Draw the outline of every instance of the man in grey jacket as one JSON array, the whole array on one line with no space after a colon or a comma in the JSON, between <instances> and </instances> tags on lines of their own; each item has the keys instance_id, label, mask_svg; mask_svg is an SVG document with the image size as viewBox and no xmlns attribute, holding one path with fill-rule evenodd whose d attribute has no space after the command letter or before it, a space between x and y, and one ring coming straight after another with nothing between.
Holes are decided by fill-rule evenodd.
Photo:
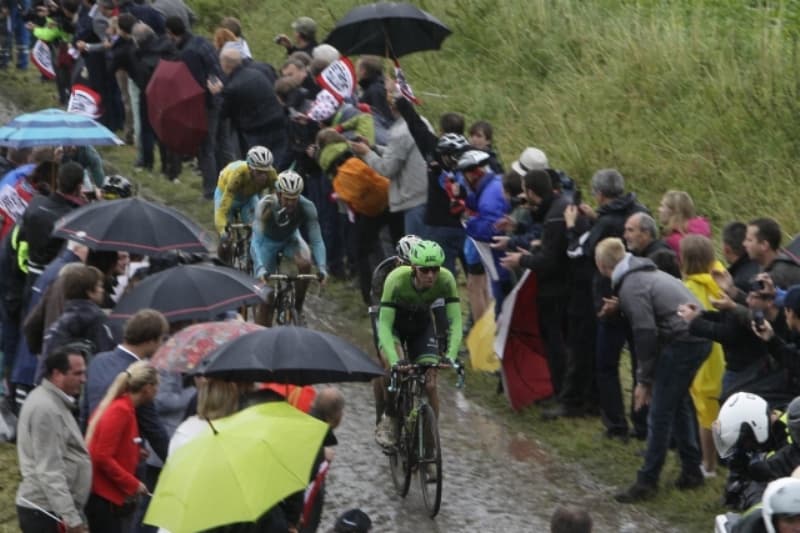
<instances>
[{"instance_id":1,"label":"man in grey jacket","mask_svg":"<svg viewBox=\"0 0 800 533\"><path fill-rule=\"evenodd\" d=\"M67 345L51 353L45 360L46 375L41 384L30 393L21 411L18 426L17 449L22 480L17 490L16 501L19 524L23 533L55 533L59 531L59 523L63 523L68 533L89 532L83 510L90 493L92 477L89 453L72 411L76 405L75 397L79 395L86 379L84 355L79 346Z\"/></svg>"},{"instance_id":2,"label":"man in grey jacket","mask_svg":"<svg viewBox=\"0 0 800 533\"><path fill-rule=\"evenodd\" d=\"M351 142L351 150L376 171L390 180L389 193L389 209L392 214L402 214L405 234L427 235L424 219L428 191L427 174L427 166L409 130L407 123L399 114L394 105L390 103L390 108L394 116L394 121L389 128L387 144L379 153L370 149L369 145L363 142Z\"/></svg>"},{"instance_id":3,"label":"man in grey jacket","mask_svg":"<svg viewBox=\"0 0 800 533\"><path fill-rule=\"evenodd\" d=\"M657 269L654 263L648 259L635 257L626 251L620 238L608 238L599 243L594 254L599 272L612 279L612 287L619 300L619 308L630 324L638 360L633 408L638 409L649 404L647 439L644 463L638 472L636 481L627 489L615 495L615 499L622 503L632 503L653 497L657 490L659 476L665 460L671 435L675 437L681 462L681 473L675 484L678 489L689 489L702 485L704 480L700 467L701 457L696 430L696 422L688 390L698 369L710 352L711 342L693 337L688 332L688 325L678 314L678 308L683 304L702 306L681 281Z\"/></svg>"}]
</instances>

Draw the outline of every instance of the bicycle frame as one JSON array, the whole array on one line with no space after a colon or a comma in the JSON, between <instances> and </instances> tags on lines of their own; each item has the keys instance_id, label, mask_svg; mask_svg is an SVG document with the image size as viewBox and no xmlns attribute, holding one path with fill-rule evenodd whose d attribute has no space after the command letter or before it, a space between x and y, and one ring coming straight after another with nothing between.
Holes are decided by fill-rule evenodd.
<instances>
[{"instance_id":1,"label":"bicycle frame","mask_svg":"<svg viewBox=\"0 0 800 533\"><path fill-rule=\"evenodd\" d=\"M253 275L253 262L250 253L250 243L252 235L252 228L250 224L238 223L228 224L232 237L232 253L231 262L233 267L250 275Z\"/></svg>"},{"instance_id":2,"label":"bicycle frame","mask_svg":"<svg viewBox=\"0 0 800 533\"><path fill-rule=\"evenodd\" d=\"M295 293L296 289L295 284L298 281L309 280L320 280L321 276L317 274L298 274L294 275L280 274L271 274L265 277L269 281L275 282L273 302L272 306L274 310L276 323L282 325L295 324L297 321L295 306Z\"/></svg>"}]
</instances>

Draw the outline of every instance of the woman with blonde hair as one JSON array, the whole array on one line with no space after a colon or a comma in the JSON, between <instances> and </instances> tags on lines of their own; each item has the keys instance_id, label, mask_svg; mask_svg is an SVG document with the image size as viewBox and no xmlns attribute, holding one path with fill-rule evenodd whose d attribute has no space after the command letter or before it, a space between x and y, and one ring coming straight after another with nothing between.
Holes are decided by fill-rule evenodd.
<instances>
[{"instance_id":1,"label":"woman with blonde hair","mask_svg":"<svg viewBox=\"0 0 800 533\"><path fill-rule=\"evenodd\" d=\"M92 463L92 490L86 510L90 531L109 532L123 531L127 522L133 518L137 497L148 493L144 483L135 477L136 468L141 458L142 449L135 409L154 400L158 390L159 378L157 370L144 360L130 365L127 370L118 374L90 419L86 439Z\"/></svg>"},{"instance_id":2,"label":"woman with blonde hair","mask_svg":"<svg viewBox=\"0 0 800 533\"><path fill-rule=\"evenodd\" d=\"M242 383L227 381L211 378L195 378L197 389L197 414L188 418L178 426L169 443L169 455L189 442L205 429L211 429L208 422L231 415L239 410L241 396L254 388L252 383Z\"/></svg>"},{"instance_id":3,"label":"woman with blonde hair","mask_svg":"<svg viewBox=\"0 0 800 533\"><path fill-rule=\"evenodd\" d=\"M658 208L659 221L662 226L663 239L676 253L680 258L680 243L684 236L694 234L710 237L711 233L710 223L706 218L696 215L695 207L691 196L685 191L670 190L665 193Z\"/></svg>"},{"instance_id":4,"label":"woman with blonde hair","mask_svg":"<svg viewBox=\"0 0 800 533\"><path fill-rule=\"evenodd\" d=\"M697 372L689 390L695 409L700 430L700 442L703 459L701 466L704 477L712 477L716 475L717 455L710 426L718 416L720 407L719 401L722 391L722 378L726 367L722 347L719 343L713 343L708 356ZM713 278L711 272L715 270L725 271L724 266L716 259L712 241L705 236L697 235L686 235L680 243L681 268L685 285L700 302L705 310L714 310L710 302L710 298L721 298L723 293Z\"/></svg>"}]
</instances>

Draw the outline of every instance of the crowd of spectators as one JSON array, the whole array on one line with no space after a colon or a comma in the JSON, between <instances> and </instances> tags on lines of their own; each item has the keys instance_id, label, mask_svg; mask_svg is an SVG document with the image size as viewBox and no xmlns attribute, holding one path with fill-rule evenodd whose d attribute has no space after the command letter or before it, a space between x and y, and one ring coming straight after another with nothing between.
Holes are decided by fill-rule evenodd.
<instances>
[{"instance_id":1,"label":"crowd of spectators","mask_svg":"<svg viewBox=\"0 0 800 533\"><path fill-rule=\"evenodd\" d=\"M465 273L471 320L476 321L493 306L496 315L522 272L529 271L537 278L538 327L555 394L542 411L544 418L599 416L605 438L625 443L632 439L644 441L643 463L633 484L616 495L617 502L634 502L655 496L670 443L676 444L682 467L675 484L681 490L695 489L718 472L714 433L721 403L738 392L754 392L766 396L771 408L783 409L800 391L800 369L795 341L800 325L800 264L777 221L768 216L726 223L715 248L710 221L699 214L689 192L670 190L651 209L639 201L617 169L599 169L586 184L584 199L579 182L552 166L545 151L530 145L506 169L494 145L492 124L481 120L468 127L464 117L455 111L442 114L435 127L417 112L405 88L386 76L382 57L361 56L354 67L355 92L335 97L319 76L335 64L347 65L334 48L317 44L315 21L303 16L293 23L294 36L278 35L274 41L288 53L279 69L254 59L237 19L225 17L210 40L191 32L193 14L181 1L63 0L35 5L26 20L30 30L58 27L59 36L47 42L55 57L59 95L63 103L78 64L89 73L85 82L103 97L102 121L111 128L129 132L139 151L138 167L153 169L156 138L147 117L145 89L160 59L183 61L205 93L209 130L197 154L205 199L211 199L220 170L256 144L271 149L277 169L294 168L305 180L304 194L317 206L332 276L352 279L369 305L372 269L385 252L383 231L393 243L409 232L439 243L446 252L446 268ZM32 189L27 207L4 232L2 268L11 273L19 242L28 247L21 291L4 284L3 331L6 376L21 403L32 398L55 413L63 412L62 399L47 382L69 395L86 370L78 361L87 348L59 348L61 327L93 341L89 353L129 354L145 360L166 327L147 338L128 338L137 321L127 324L123 343L116 349L97 309L110 305L109 287L127 257L93 253L49 236L56 218L84 203L84 171L92 173L93 155L69 149L57 154L12 150L0 162L10 177L18 168ZM108 402L112 405L128 390L141 428L157 457L166 458L165 431L143 421L140 407L152 400L145 386L158 386L157 380L131 372ZM363 205L339 193L350 175L367 176L368 170L387 182L382 205ZM86 479L74 479L73 499L82 505L99 496L116 504L117 494L88 491ZM101 392L125 367L94 371L104 356L96 355L89 367L89 391L102 372ZM161 146L160 161L167 177L177 182L182 158ZM88 454L78 432L70 425L63 432L64 454ZM625 346L630 354L633 394L626 400L619 373ZM41 305L61 307L30 334L26 318ZM43 354L38 363L46 384L33 391L38 376L22 352ZM24 69L27 37L17 39L18 67ZM63 279L60 299L47 295L57 278ZM21 451L23 478L31 464ZM65 502L62 516L79 517ZM102 395L89 396L89 414ZM128 493L147 492L131 481ZM24 488L27 500L39 497L32 489ZM0 67L9 53L0 50Z\"/></svg>"}]
</instances>

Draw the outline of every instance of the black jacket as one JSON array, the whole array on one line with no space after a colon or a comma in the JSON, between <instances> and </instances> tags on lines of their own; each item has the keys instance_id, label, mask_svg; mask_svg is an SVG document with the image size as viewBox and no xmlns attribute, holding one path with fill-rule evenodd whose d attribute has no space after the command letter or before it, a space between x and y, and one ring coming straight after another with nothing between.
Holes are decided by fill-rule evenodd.
<instances>
[{"instance_id":1,"label":"black jacket","mask_svg":"<svg viewBox=\"0 0 800 533\"><path fill-rule=\"evenodd\" d=\"M633 254L639 257L646 257L655 263L658 269L680 279L682 278L677 256L672 248L663 240L657 239L649 244L646 248L639 253Z\"/></svg>"},{"instance_id":2,"label":"black jacket","mask_svg":"<svg viewBox=\"0 0 800 533\"><path fill-rule=\"evenodd\" d=\"M135 3L133 0L124 0L119 3L119 10L123 13L128 13L134 16L140 21L148 25L159 36L164 35L166 31L165 23L165 19L163 15L149 5Z\"/></svg>"},{"instance_id":3,"label":"black jacket","mask_svg":"<svg viewBox=\"0 0 800 533\"><path fill-rule=\"evenodd\" d=\"M107 55L108 67L109 72L114 73L120 69L128 73L129 77L135 81L137 60L136 55L136 45L131 38L127 38L119 37L114 43Z\"/></svg>"},{"instance_id":4,"label":"black jacket","mask_svg":"<svg viewBox=\"0 0 800 533\"><path fill-rule=\"evenodd\" d=\"M767 345L752 332L750 315L745 308L737 308L732 310L712 311L704 311L689 324L689 333L694 336L709 339L722 345L725 355L726 369L735 372L741 371L756 361L768 356Z\"/></svg>"},{"instance_id":5,"label":"black jacket","mask_svg":"<svg viewBox=\"0 0 800 533\"><path fill-rule=\"evenodd\" d=\"M243 65L231 73L222 93L223 97L222 112L223 117L229 117L232 121L237 130L245 132L264 128L277 127L282 127L284 120L284 112L277 100L273 87L268 78L261 71Z\"/></svg>"},{"instance_id":6,"label":"black jacket","mask_svg":"<svg viewBox=\"0 0 800 533\"><path fill-rule=\"evenodd\" d=\"M32 198L21 219L19 240L28 242L30 262L43 267L56 257L64 243L63 239L50 236L56 221L74 209L80 206L79 199L64 195L58 191L47 196L37 195Z\"/></svg>"},{"instance_id":7,"label":"black jacket","mask_svg":"<svg viewBox=\"0 0 800 533\"><path fill-rule=\"evenodd\" d=\"M760 271L759 265L745 254L728 267L728 271L731 275L735 286L744 292L749 292L750 283L751 279L757 275Z\"/></svg>"},{"instance_id":8,"label":"black jacket","mask_svg":"<svg viewBox=\"0 0 800 533\"><path fill-rule=\"evenodd\" d=\"M380 76L368 79L363 79L358 82L362 92L359 98L360 102L369 105L372 113L377 120L381 120L387 127L393 123L395 119L388 105L386 89L383 78Z\"/></svg>"},{"instance_id":9,"label":"black jacket","mask_svg":"<svg viewBox=\"0 0 800 533\"><path fill-rule=\"evenodd\" d=\"M585 229L577 225L568 231L568 248L570 255L576 262L581 257L587 258L594 270L592 285L592 292L595 310L599 311L603 304L603 299L612 296L611 281L598 273L594 267L594 252L597 244L605 238L614 237L623 238L625 222L632 214L642 212L646 213L648 209L638 202L634 193L627 193L598 208L596 212L597 217L589 230L588 235L584 237Z\"/></svg>"},{"instance_id":10,"label":"black jacket","mask_svg":"<svg viewBox=\"0 0 800 533\"><path fill-rule=\"evenodd\" d=\"M792 472L800 465L800 444L796 443L792 443L783 447L763 461L756 462L751 464L748 469L748 474L752 480L762 482L768 482L783 477L791 476Z\"/></svg>"},{"instance_id":11,"label":"black jacket","mask_svg":"<svg viewBox=\"0 0 800 533\"><path fill-rule=\"evenodd\" d=\"M207 92L206 105L211 106L217 104L218 100L213 97L207 88L207 81L214 77L223 79L223 75L219 61L217 52L209 41L203 37L194 35L187 31L177 44L179 59L184 62L197 83Z\"/></svg>"},{"instance_id":12,"label":"black jacket","mask_svg":"<svg viewBox=\"0 0 800 533\"><path fill-rule=\"evenodd\" d=\"M137 86L142 92L142 97L144 97L147 86L158 64L161 59L170 60L178 60L178 55L177 50L172 42L166 36L155 36L138 44L136 55L137 62L134 80Z\"/></svg>"},{"instance_id":13,"label":"black jacket","mask_svg":"<svg viewBox=\"0 0 800 533\"><path fill-rule=\"evenodd\" d=\"M450 198L438 182L444 166L437 152L438 137L429 128L416 111L413 104L404 98L398 98L395 103L397 110L406 122L410 132L421 154L427 163L428 177L428 193L424 221L426 225L438 227L447 227L462 228L459 218L450 213Z\"/></svg>"},{"instance_id":14,"label":"black jacket","mask_svg":"<svg viewBox=\"0 0 800 533\"><path fill-rule=\"evenodd\" d=\"M47 355L59 347L70 342L79 341L86 341L91 342L92 354L111 350L116 346L106 315L99 306L89 299L65 300L63 312L59 318L48 328L43 340L43 355Z\"/></svg>"},{"instance_id":15,"label":"black jacket","mask_svg":"<svg viewBox=\"0 0 800 533\"><path fill-rule=\"evenodd\" d=\"M533 249L529 255L523 255L520 261L520 266L532 270L536 273L539 290L539 297L564 298L569 280L569 268L567 252L568 238L563 214L566 208L571 203L569 199L560 195L551 195L538 207L544 214L541 245Z\"/></svg>"},{"instance_id":16,"label":"black jacket","mask_svg":"<svg viewBox=\"0 0 800 533\"><path fill-rule=\"evenodd\" d=\"M792 258L780 252L777 257L763 270L768 273L772 279L776 287L784 289L800 283L800 265Z\"/></svg>"}]
</instances>

